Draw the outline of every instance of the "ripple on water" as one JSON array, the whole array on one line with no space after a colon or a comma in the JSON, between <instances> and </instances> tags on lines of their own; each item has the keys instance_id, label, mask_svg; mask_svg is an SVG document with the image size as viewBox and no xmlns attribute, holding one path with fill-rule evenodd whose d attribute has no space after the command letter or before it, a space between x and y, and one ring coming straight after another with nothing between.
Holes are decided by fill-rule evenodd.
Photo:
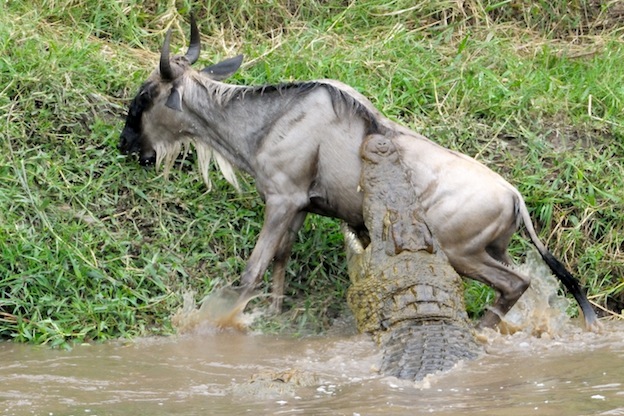
<instances>
[{"instance_id":1,"label":"ripple on water","mask_svg":"<svg viewBox=\"0 0 624 416\"><path fill-rule=\"evenodd\" d=\"M557 299L559 286L543 276L539 269L531 273L538 282L523 301L524 309L509 318L514 328L504 333L486 331L479 336L488 353L476 360L462 363L447 373L429 376L421 383L380 376L378 372L381 355L375 343L365 335L353 335L353 328L343 328L321 337L296 338L216 330L214 325L204 325L205 320L194 303L186 302L185 316L196 316L187 322L190 330L182 336L138 339L132 342L113 342L100 345L77 346L71 352L0 342L0 413L8 415L52 414L161 415L231 414L400 415L428 414L455 415L624 415L624 323L619 321L605 322L605 330L602 334L589 333L565 316ZM547 310L548 314L526 313L530 308ZM299 383L287 378L287 374L298 374ZM549 316L557 322L544 324L544 316ZM231 300L219 312L237 304ZM239 314L234 319L249 319ZM251 390L243 391L255 383Z\"/></svg>"}]
</instances>

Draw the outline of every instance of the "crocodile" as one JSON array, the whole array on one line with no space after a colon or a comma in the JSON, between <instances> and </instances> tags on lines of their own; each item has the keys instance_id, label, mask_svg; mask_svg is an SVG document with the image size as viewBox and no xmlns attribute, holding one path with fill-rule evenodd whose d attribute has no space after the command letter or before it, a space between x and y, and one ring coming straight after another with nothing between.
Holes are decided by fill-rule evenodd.
<instances>
[{"instance_id":1,"label":"crocodile","mask_svg":"<svg viewBox=\"0 0 624 416\"><path fill-rule=\"evenodd\" d=\"M411 183L409 170L404 167L392 137L370 134L362 145L360 155L363 162L360 184L364 197L364 216L370 242L347 226L343 225L349 273L351 283L347 293L347 302L355 317L358 330L372 335L382 350L381 374L404 379L421 380L429 374L449 370L462 360L475 359L481 352L465 309L462 280L450 264L419 212L419 204Z\"/></svg>"}]
</instances>

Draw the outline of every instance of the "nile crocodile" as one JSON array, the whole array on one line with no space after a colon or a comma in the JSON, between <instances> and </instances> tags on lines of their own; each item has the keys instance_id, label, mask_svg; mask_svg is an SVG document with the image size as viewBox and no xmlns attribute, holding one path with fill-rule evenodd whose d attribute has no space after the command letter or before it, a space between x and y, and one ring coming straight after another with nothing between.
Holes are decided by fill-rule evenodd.
<instances>
[{"instance_id":1,"label":"nile crocodile","mask_svg":"<svg viewBox=\"0 0 624 416\"><path fill-rule=\"evenodd\" d=\"M361 154L363 164L360 185L364 194L364 209L365 222L369 232L370 242L366 248L356 234L345 225L344 229L351 286L347 294L347 301L355 316L359 331L371 333L383 351L381 370L383 374L405 379L419 380L429 374L450 369L460 360L473 359L479 354L480 349L474 337L465 309L461 278L449 264L445 254L438 248L436 240L419 214L418 204L408 172L402 165L400 156L391 138L380 135L370 135L362 145Z\"/></svg>"}]
</instances>

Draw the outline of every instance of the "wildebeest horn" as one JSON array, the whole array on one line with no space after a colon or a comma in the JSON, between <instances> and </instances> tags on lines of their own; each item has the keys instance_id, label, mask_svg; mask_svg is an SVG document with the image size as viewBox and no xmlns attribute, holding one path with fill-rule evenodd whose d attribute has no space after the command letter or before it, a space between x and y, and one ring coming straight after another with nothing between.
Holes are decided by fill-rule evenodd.
<instances>
[{"instance_id":1,"label":"wildebeest horn","mask_svg":"<svg viewBox=\"0 0 624 416\"><path fill-rule=\"evenodd\" d=\"M162 79L167 80L171 80L175 79L173 71L171 67L169 56L170 52L171 27L167 32L163 46L161 51L160 64L160 71Z\"/></svg>"},{"instance_id":2,"label":"wildebeest horn","mask_svg":"<svg viewBox=\"0 0 624 416\"><path fill-rule=\"evenodd\" d=\"M191 36L189 48L185 56L188 60L191 65L195 63L198 59L200 54L201 46L200 35L195 19L193 15L190 16L191 32Z\"/></svg>"},{"instance_id":3,"label":"wildebeest horn","mask_svg":"<svg viewBox=\"0 0 624 416\"><path fill-rule=\"evenodd\" d=\"M162 79L167 80L171 80L175 79L175 74L171 66L169 55L170 55L170 49L171 27L167 32L161 52L160 63L160 70ZM185 56L191 65L195 63L199 58L201 47L200 35L194 16L191 14L191 36L189 48Z\"/></svg>"}]
</instances>

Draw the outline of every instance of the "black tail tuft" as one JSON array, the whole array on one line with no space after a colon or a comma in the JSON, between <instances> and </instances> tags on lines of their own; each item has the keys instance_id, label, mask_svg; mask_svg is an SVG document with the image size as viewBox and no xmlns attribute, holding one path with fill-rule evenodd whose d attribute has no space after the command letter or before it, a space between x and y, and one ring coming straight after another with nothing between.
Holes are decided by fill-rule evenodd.
<instances>
[{"instance_id":1,"label":"black tail tuft","mask_svg":"<svg viewBox=\"0 0 624 416\"><path fill-rule=\"evenodd\" d=\"M595 324L597 320L597 316L588 299L585 292L581 287L578 281L553 254L546 250L543 252L540 250L541 257L547 264L563 284L568 291L568 292L572 294L578 303L584 315L587 326L591 326Z\"/></svg>"}]
</instances>

